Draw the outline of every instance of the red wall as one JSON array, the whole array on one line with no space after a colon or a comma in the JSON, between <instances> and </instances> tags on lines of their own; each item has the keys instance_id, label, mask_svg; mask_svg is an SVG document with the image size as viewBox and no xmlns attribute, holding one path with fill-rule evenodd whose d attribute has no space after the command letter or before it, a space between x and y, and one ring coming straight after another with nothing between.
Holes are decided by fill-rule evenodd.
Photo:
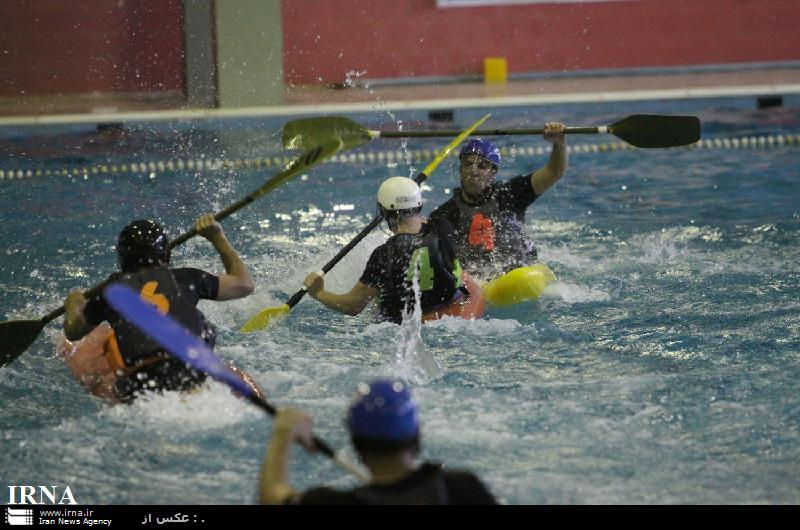
<instances>
[{"instance_id":1,"label":"red wall","mask_svg":"<svg viewBox=\"0 0 800 530\"><path fill-rule=\"evenodd\" d=\"M19 95L23 92L28 95L91 92L182 90L184 85L182 18L182 1L177 0L0 0L0 95Z\"/></svg>"},{"instance_id":2,"label":"red wall","mask_svg":"<svg viewBox=\"0 0 800 530\"><path fill-rule=\"evenodd\" d=\"M298 84L343 83L348 72L364 72L365 79L480 74L485 56L506 56L510 73L800 60L800 0L643 0L439 9L433 0L282 0L285 82ZM0 0L0 95L180 90L185 86L182 27L182 0Z\"/></svg>"},{"instance_id":3,"label":"red wall","mask_svg":"<svg viewBox=\"0 0 800 530\"><path fill-rule=\"evenodd\" d=\"M800 0L644 0L440 9L435 7L435 0L283 0L284 48L284 77L289 84L342 83L349 71L365 72L364 79L428 76L454 76L482 73L484 56L507 57L509 73L522 72L693 65L771 61L800 60Z\"/></svg>"}]
</instances>

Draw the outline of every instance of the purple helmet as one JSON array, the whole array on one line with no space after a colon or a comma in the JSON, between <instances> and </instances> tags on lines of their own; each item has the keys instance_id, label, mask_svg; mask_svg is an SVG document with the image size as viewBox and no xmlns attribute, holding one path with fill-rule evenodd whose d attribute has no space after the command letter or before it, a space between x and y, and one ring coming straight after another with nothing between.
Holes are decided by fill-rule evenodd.
<instances>
[{"instance_id":1,"label":"purple helmet","mask_svg":"<svg viewBox=\"0 0 800 530\"><path fill-rule=\"evenodd\" d=\"M500 165L501 157L500 150L491 141L479 138L475 138L468 141L460 151L459 158L460 159L467 155L475 154L484 158L492 163L496 168Z\"/></svg>"}]
</instances>

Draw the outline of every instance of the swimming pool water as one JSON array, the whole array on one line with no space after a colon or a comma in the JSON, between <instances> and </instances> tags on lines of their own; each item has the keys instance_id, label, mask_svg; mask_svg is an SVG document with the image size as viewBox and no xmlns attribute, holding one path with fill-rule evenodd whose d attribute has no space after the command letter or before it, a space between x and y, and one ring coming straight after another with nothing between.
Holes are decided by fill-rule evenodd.
<instances>
[{"instance_id":1,"label":"swimming pool water","mask_svg":"<svg viewBox=\"0 0 800 530\"><path fill-rule=\"evenodd\" d=\"M217 352L250 372L267 391L270 403L302 407L313 414L318 435L336 448L348 446L342 415L357 382L379 375L401 376L412 382L423 420L423 456L475 471L502 501L510 504L663 503L800 503L800 249L800 196L797 145L755 148L632 150L572 153L567 175L528 210L527 227L539 243L539 256L560 278L537 302L491 312L480 322L447 319L417 328L372 323L369 313L353 318L336 315L307 298L281 324L256 334L241 334L236 329L262 307L281 304L300 287L307 272L319 269L372 218L378 184L394 174L413 176L428 162L331 161L288 183L222 223L227 235L252 269L258 291L247 299L225 303L203 302L201 308L220 328ZM220 210L261 185L277 168L220 167L169 170L158 160L255 159L287 154L280 149L280 130L287 117L139 123L97 132L95 125L0 127L0 169L43 174L0 182L0 310L5 320L40 317L60 305L70 289L92 287L115 268L114 241L119 229L132 218L155 217L177 236L202 212ZM18 360L0 370L0 485L69 485L79 504L253 504L259 469L271 426L265 415L215 383L199 394L158 396L113 409L85 393L55 356L59 319ZM604 125L636 112L698 115L705 139L800 133L800 100L789 96L782 107L757 110L752 98L710 99L455 110L456 128L490 111L492 128L540 126L545 120L561 120L570 125ZM323 483L345 487L354 482L328 461L295 449L291 477L298 488ZM360 275L369 253L386 238L386 231L377 230L333 269L326 280L332 290L347 291ZM425 111L377 111L347 115L367 127L431 128ZM454 159L449 159L432 175L424 192L426 214L445 200L457 182ZM173 252L173 262L221 271L219 260L208 242L193 240ZM445 140L376 140L352 153L437 149ZM517 154L504 157L501 179L545 164L547 155ZM498 138L503 147L546 146L540 138ZM83 172L87 168L143 164L134 170ZM609 138L569 137L570 145L600 144Z\"/></svg>"}]
</instances>

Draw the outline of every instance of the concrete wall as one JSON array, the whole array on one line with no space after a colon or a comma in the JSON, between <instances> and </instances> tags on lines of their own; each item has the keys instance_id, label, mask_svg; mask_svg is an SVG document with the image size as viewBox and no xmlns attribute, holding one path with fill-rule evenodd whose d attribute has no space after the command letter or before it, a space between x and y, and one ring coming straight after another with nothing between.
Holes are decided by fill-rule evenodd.
<instances>
[{"instance_id":1,"label":"concrete wall","mask_svg":"<svg viewBox=\"0 0 800 530\"><path fill-rule=\"evenodd\" d=\"M643 0L480 7L437 8L435 0L186 0L186 7L205 4L214 18L198 39L216 38L214 43L184 44L183 0L1 0L0 5L0 96L93 92L145 92L205 90L197 95L198 104L216 100L223 106L244 106L280 103L284 84L336 84L360 77L369 79L481 75L485 56L507 57L509 73L549 72L800 60L800 0ZM195 84L188 87L184 52L207 63L189 65ZM215 52L216 64L207 64L210 51Z\"/></svg>"},{"instance_id":2,"label":"concrete wall","mask_svg":"<svg viewBox=\"0 0 800 530\"><path fill-rule=\"evenodd\" d=\"M184 31L186 92L186 101L188 106L209 108L216 107L218 103L217 98L216 35L214 5L213 0L184 0Z\"/></svg>"},{"instance_id":3,"label":"concrete wall","mask_svg":"<svg viewBox=\"0 0 800 530\"><path fill-rule=\"evenodd\" d=\"M283 62L281 20L281 2L277 0L215 0L216 23L218 98L220 107L260 106L281 103L283 99Z\"/></svg>"}]
</instances>

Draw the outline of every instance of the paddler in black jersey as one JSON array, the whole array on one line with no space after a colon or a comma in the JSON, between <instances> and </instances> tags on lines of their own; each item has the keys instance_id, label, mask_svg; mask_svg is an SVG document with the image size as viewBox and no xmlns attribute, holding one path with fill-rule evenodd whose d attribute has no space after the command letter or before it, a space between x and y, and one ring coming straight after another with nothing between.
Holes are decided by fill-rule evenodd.
<instances>
[{"instance_id":1,"label":"paddler in black jersey","mask_svg":"<svg viewBox=\"0 0 800 530\"><path fill-rule=\"evenodd\" d=\"M294 441L311 451L314 447L312 418L298 409L288 408L277 410L270 442L262 464L259 497L262 504L338 505L492 505L498 502L477 475L465 470L445 468L439 463L417 460L422 445L417 404L406 384L398 381L380 379L358 385L358 392L347 412L346 423L354 449L370 472L370 482L347 491L319 486L299 493L292 487L289 477L291 445Z\"/></svg>"},{"instance_id":2,"label":"paddler in black jersey","mask_svg":"<svg viewBox=\"0 0 800 530\"><path fill-rule=\"evenodd\" d=\"M197 233L212 243L219 254L225 267L225 273L218 276L195 268L170 268L170 248L167 234L159 224L151 220L132 221L120 232L116 249L121 270L109 276L108 282L121 283L138 292L142 298L156 306L161 313L169 315L213 348L215 340L215 330L196 307L200 299L223 301L241 298L253 293L254 285L248 269L227 239L221 227L210 213L197 218L195 225ZM67 363L78 378L93 378L107 383L104 389L102 384L82 382L96 394L113 402L129 403L142 391L187 390L197 387L205 380L205 375L196 371L164 352L162 348L114 311L99 294L87 300L82 292L77 291L69 294L65 301L64 333L69 341L78 341L106 320L114 331L103 336L104 343L101 350L73 348L72 355L67 355Z\"/></svg>"},{"instance_id":3,"label":"paddler in black jersey","mask_svg":"<svg viewBox=\"0 0 800 530\"><path fill-rule=\"evenodd\" d=\"M459 154L459 172L461 187L455 189L454 196L431 213L431 221L443 219L449 221L456 231L457 256L468 273L485 280L498 276L513 269L533 264L537 258L537 253L533 242L523 232L526 209L531 204L563 176L568 165L568 158L563 124L558 122L547 122L544 127L543 138L553 144L549 160L545 166L528 175L519 176L503 182L496 182L496 176L501 160L500 150L490 141L483 139L473 139L466 143Z\"/></svg>"},{"instance_id":4,"label":"paddler in black jersey","mask_svg":"<svg viewBox=\"0 0 800 530\"><path fill-rule=\"evenodd\" d=\"M424 314L450 305L462 303L470 294L462 284L462 271L453 247L452 228L446 219L427 224L421 214L422 202L420 188L412 179L398 176L390 178L383 182L378 191L378 205L394 236L373 251L359 280L349 293L339 294L326 291L322 274L314 271L306 277L304 284L309 294L329 308L351 316L360 314L371 300L377 297L380 320L402 323L404 314L413 313L415 306L415 288L419 295L421 309Z\"/></svg>"}]
</instances>

